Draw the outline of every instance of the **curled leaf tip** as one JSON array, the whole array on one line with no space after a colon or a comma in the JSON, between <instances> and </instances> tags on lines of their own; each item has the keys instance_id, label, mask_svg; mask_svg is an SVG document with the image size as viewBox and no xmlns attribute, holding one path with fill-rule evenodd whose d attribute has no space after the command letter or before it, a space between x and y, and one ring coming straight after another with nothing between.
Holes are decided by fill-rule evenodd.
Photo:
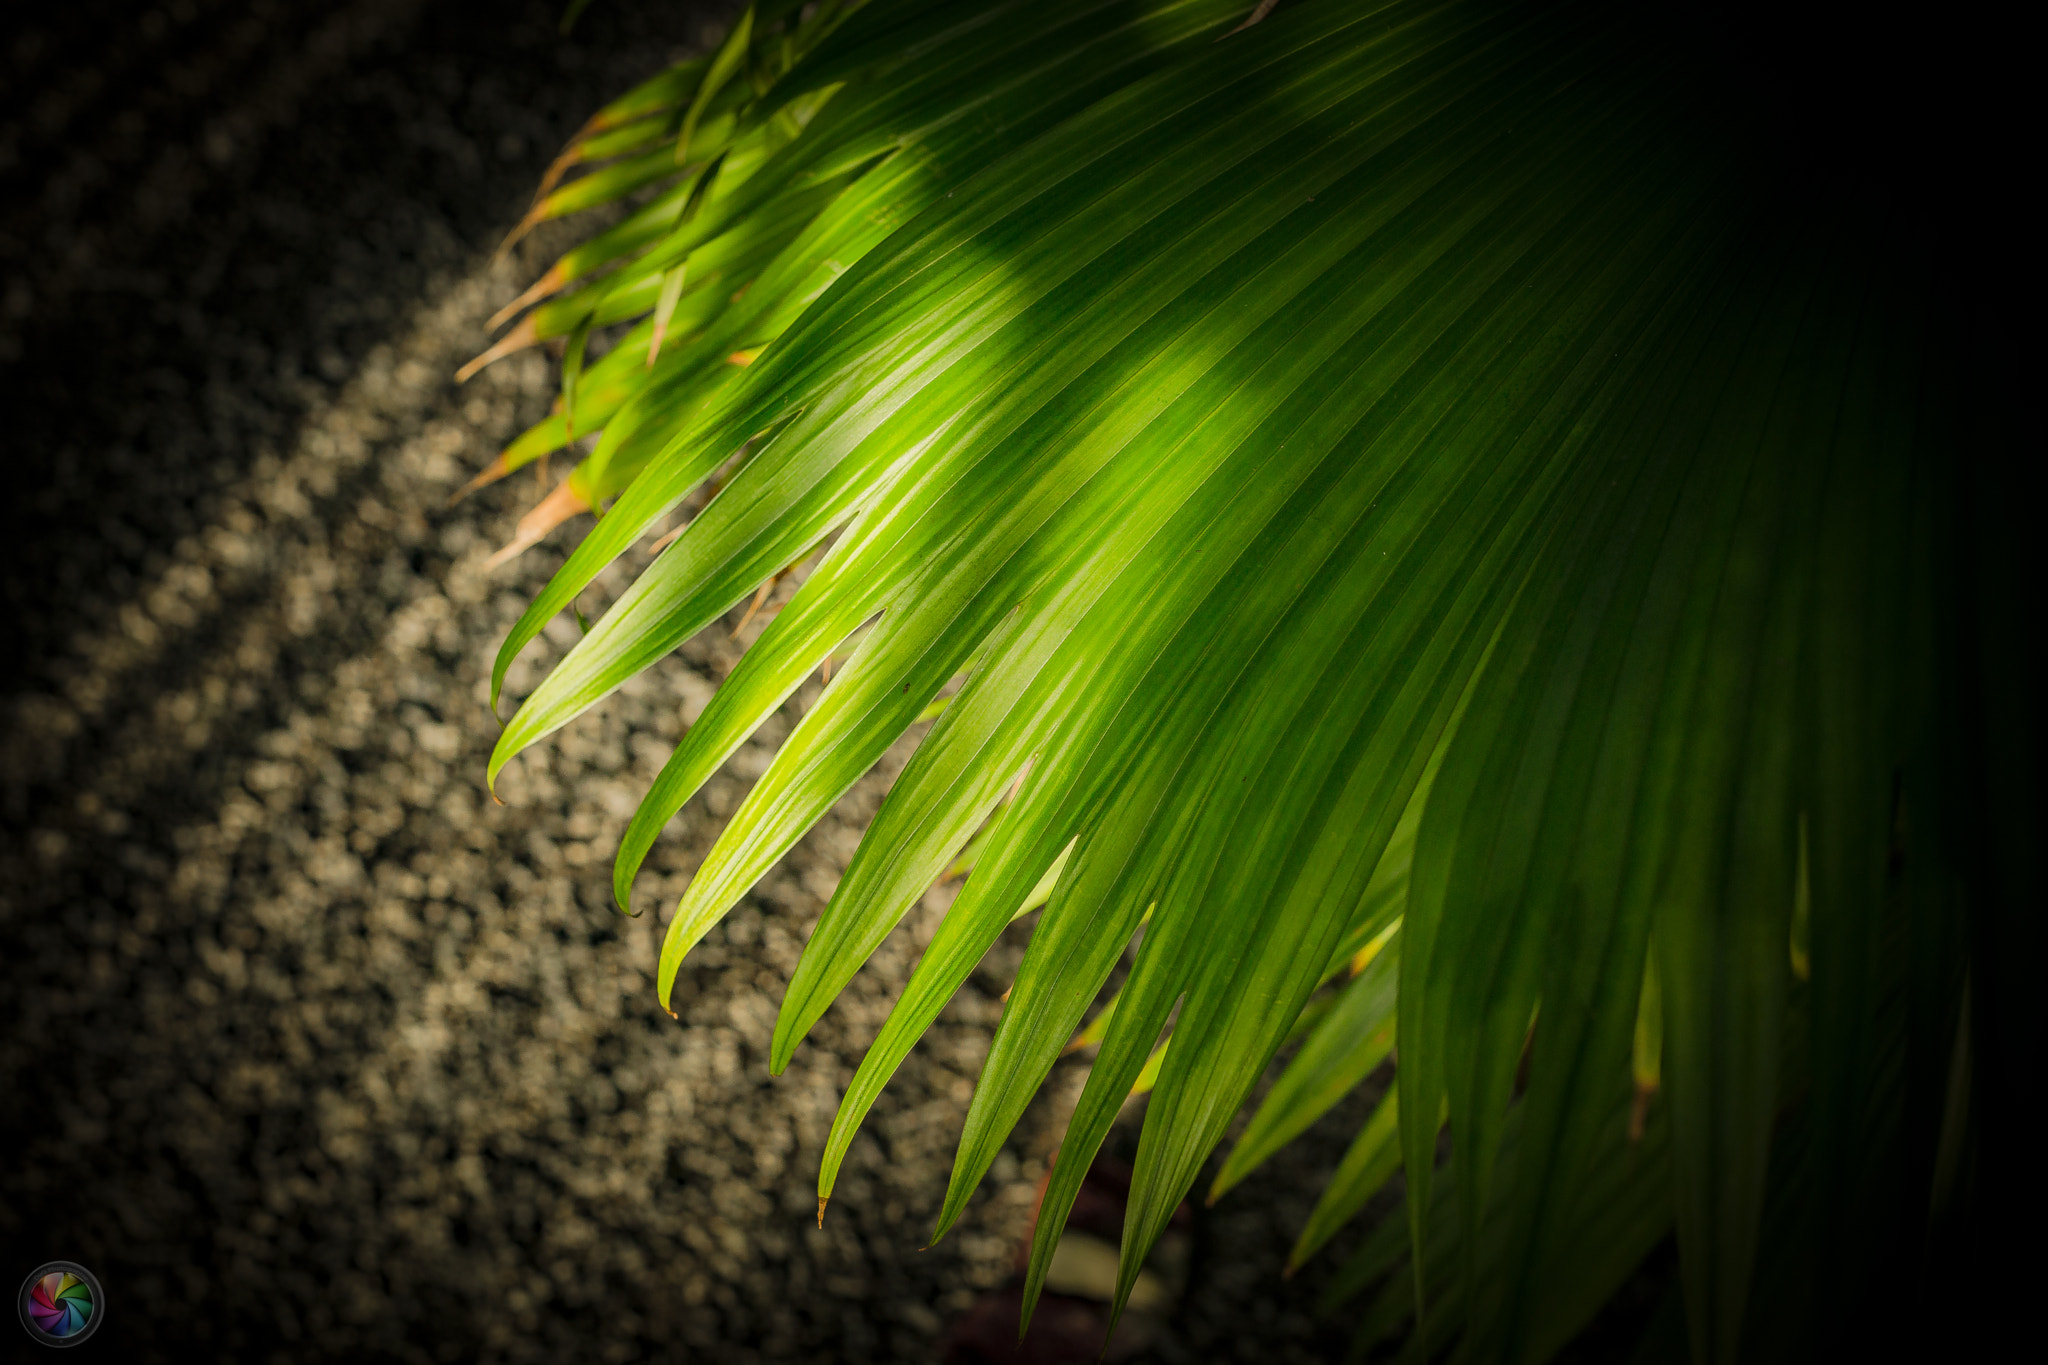
<instances>
[{"instance_id":1,"label":"curled leaf tip","mask_svg":"<svg viewBox=\"0 0 2048 1365\"><path fill-rule=\"evenodd\" d=\"M456 383L463 383L494 361L536 344L539 339L533 318L529 315L495 343L455 372Z\"/></svg>"},{"instance_id":2,"label":"curled leaf tip","mask_svg":"<svg viewBox=\"0 0 2048 1365\"><path fill-rule=\"evenodd\" d=\"M513 538L485 561L485 570L493 570L537 543L555 528L576 515L591 510L590 502L575 488L573 479L565 479L541 502L520 519Z\"/></svg>"}]
</instances>

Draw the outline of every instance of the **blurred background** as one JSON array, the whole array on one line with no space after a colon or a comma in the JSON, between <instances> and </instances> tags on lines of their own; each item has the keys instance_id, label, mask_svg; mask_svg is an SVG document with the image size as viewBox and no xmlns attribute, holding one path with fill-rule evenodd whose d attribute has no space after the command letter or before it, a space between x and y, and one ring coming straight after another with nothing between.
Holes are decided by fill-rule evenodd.
<instances>
[{"instance_id":1,"label":"blurred background","mask_svg":"<svg viewBox=\"0 0 2048 1365\"><path fill-rule=\"evenodd\" d=\"M582 528L577 524L495 574L482 563L543 488L524 474L450 509L447 496L549 404L551 360L529 351L458 388L449 376L487 341L484 322L568 240L545 232L491 263L551 155L598 104L722 31L729 7L676 0L597 0L565 41L558 0L176 0L157 6L70 0L0 20L0 390L7 643L0 651L0 1249L10 1289L43 1259L79 1260L106 1286L106 1323L81 1354L144 1361L935 1361L949 1326L1005 1280L1084 1063L1064 1061L959 1230L925 1252L959 1126L1023 933L1002 944L875 1107L820 1230L813 1225L815 1165L840 1091L952 893L935 888L777 1080L766 1075L766 1040L794 958L904 752L900 747L694 954L671 1022L652 994L658 916L617 918L605 887L611 850L642 789L752 634L715 629L508 772L495 806L481 785L494 727L482 691L497 641ZM1338 1358L1345 1339L1310 1312L1336 1254L1283 1283L1284 1252L1368 1106L1361 1093L1214 1209L1194 1211L1189 1289L1148 1360L1280 1362ZM815 683L677 821L642 878L670 903ZM516 696L575 632L562 622L511 681Z\"/></svg>"}]
</instances>

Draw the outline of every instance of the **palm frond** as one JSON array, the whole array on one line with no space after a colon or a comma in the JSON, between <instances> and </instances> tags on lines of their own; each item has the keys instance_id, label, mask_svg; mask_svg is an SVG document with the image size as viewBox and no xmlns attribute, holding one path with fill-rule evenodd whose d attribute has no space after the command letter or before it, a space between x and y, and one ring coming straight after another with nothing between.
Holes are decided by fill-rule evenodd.
<instances>
[{"instance_id":1,"label":"palm frond","mask_svg":"<svg viewBox=\"0 0 2048 1365\"><path fill-rule=\"evenodd\" d=\"M658 972L663 1003L693 944L964 673L862 842L795 973L773 1039L776 1070L914 902L978 833L972 872L849 1089L823 1163L820 1208L866 1107L1006 926L1050 890L976 1088L938 1231L950 1226L1142 924L1145 928L1046 1191L1026 1298L1035 1297L1082 1174L1132 1088L1154 1068L1121 1259L1121 1293L1319 986L1358 966L1216 1180L1219 1195L1398 1049L1399 1089L1367 1125L1296 1251L1306 1257L1405 1164L1407 1227L1375 1234L1346 1280L1361 1287L1410 1258L1365 1317L1479 1358L1544 1358L1569 1338L1666 1231L1676 1227L1694 1359L1733 1360L1754 1320L1760 1238L1794 1182L1821 1280L1770 1313L1835 1313L1878 1273L1875 1259L1921 1235L1966 968L1967 817L1985 783L1961 769L1975 570L1960 535L1976 496L1940 280L1915 224L1847 181L1796 193L1759 171L1708 64L1660 26L1584 9L1441 0L1303 0L1247 26L1243 0L874 0L797 19L790 5L749 8L718 55L629 95L580 145L621 159L550 190L541 206L653 197L544 275L515 341L570 337L562 412L511 448L503 468L601 428L562 505L607 509L506 640L492 680L604 569L739 452L738 470L517 709L490 762L501 768L806 556L819 562L683 738L626 833L613 880L620 905L661 827L815 668L851 650L696 873L668 927ZM579 363L591 330L639 319L600 361ZM1638 1038L1655 1035L1653 1108L1636 1085ZM1812 1157L1788 1177L1787 1113Z\"/></svg>"}]
</instances>

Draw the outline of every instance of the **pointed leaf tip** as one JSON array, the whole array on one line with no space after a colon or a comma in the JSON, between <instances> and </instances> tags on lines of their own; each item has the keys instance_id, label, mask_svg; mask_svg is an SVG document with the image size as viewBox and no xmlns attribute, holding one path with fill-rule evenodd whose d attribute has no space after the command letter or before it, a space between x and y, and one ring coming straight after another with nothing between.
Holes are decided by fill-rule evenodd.
<instances>
[{"instance_id":1,"label":"pointed leaf tip","mask_svg":"<svg viewBox=\"0 0 2048 1365\"><path fill-rule=\"evenodd\" d=\"M530 314L496 342L457 370L454 377L457 383L463 383L496 360L538 344L539 338L534 317Z\"/></svg>"},{"instance_id":2,"label":"pointed leaf tip","mask_svg":"<svg viewBox=\"0 0 2048 1365\"><path fill-rule=\"evenodd\" d=\"M494 570L536 544L555 528L577 515L592 510L590 503L575 487L573 479L566 479L519 521L513 538L485 561L485 570Z\"/></svg>"},{"instance_id":3,"label":"pointed leaf tip","mask_svg":"<svg viewBox=\"0 0 2048 1365\"><path fill-rule=\"evenodd\" d=\"M487 330L495 331L509 321L523 309L548 297L561 290L570 281L562 262L557 262L527 289L493 315L487 324Z\"/></svg>"},{"instance_id":4,"label":"pointed leaf tip","mask_svg":"<svg viewBox=\"0 0 2048 1365\"><path fill-rule=\"evenodd\" d=\"M506 259L516 244L548 217L545 199L535 203L510 231L493 253L491 261L494 265Z\"/></svg>"},{"instance_id":5,"label":"pointed leaf tip","mask_svg":"<svg viewBox=\"0 0 2048 1365\"><path fill-rule=\"evenodd\" d=\"M505 477L511 472L506 454L501 452L492 462L449 497L443 507L452 508L475 492Z\"/></svg>"},{"instance_id":6,"label":"pointed leaf tip","mask_svg":"<svg viewBox=\"0 0 2048 1365\"><path fill-rule=\"evenodd\" d=\"M819 1196L817 1203L817 1225L821 1230L825 1213L829 1200L829 1196Z\"/></svg>"}]
</instances>

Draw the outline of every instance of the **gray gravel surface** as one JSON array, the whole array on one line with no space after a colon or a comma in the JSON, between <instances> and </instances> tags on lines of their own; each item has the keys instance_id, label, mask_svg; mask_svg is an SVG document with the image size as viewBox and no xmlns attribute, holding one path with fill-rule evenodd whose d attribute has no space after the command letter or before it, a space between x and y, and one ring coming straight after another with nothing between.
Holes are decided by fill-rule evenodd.
<instances>
[{"instance_id":1,"label":"gray gravel surface","mask_svg":"<svg viewBox=\"0 0 2048 1365\"><path fill-rule=\"evenodd\" d=\"M488 253L559 141L600 101L705 36L717 7L601 0L570 43L554 38L555 4L361 0L326 6L183 0L149 12L91 1L42 10L0 40L0 396L6 412L9 637L0 679L0 1273L60 1255L95 1267L112 1300L105 1330L84 1351L136 1360L929 1361L947 1321L1003 1276L1082 1072L1064 1062L958 1232L924 1252L962 1114L1026 931L1001 944L876 1107L819 1231L811 1180L838 1095L950 893L932 892L776 1080L765 1050L783 982L908 743L789 856L692 958L672 1023L652 998L658 913L626 922L608 908L608 855L640 792L745 643L715 629L508 772L496 807L480 784L494 729L482 690L495 644L564 551L565 534L495 575L481 562L538 490L523 477L448 511L445 496L549 402L549 362L528 354L458 389L447 378L540 255L492 268ZM1322 1361L1337 1340L1308 1316L1322 1271L1283 1285L1276 1268L1362 1110L1356 1101L1198 1221L1193 1286L1157 1361ZM671 902L815 683L679 817L645 874L650 901ZM560 622L512 679L518 692L574 634Z\"/></svg>"}]
</instances>

